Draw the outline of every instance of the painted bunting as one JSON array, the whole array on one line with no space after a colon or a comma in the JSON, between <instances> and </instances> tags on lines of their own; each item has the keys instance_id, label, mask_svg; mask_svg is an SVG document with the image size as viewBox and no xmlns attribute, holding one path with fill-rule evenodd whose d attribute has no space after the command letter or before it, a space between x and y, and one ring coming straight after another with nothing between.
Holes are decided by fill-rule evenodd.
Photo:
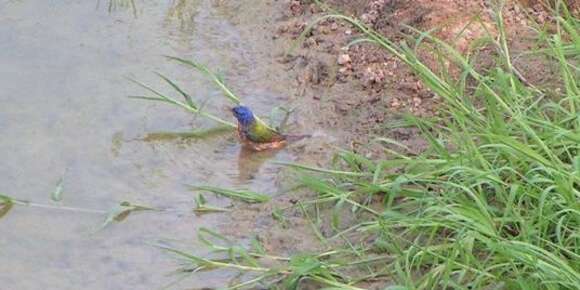
<instances>
[{"instance_id":1,"label":"painted bunting","mask_svg":"<svg viewBox=\"0 0 580 290\"><path fill-rule=\"evenodd\" d=\"M286 145L286 137L274 129L270 127L263 121L253 114L249 108L245 106L237 106L232 109L233 114L238 122L238 136L243 144L257 151L263 151L263 150L280 148Z\"/></svg>"}]
</instances>

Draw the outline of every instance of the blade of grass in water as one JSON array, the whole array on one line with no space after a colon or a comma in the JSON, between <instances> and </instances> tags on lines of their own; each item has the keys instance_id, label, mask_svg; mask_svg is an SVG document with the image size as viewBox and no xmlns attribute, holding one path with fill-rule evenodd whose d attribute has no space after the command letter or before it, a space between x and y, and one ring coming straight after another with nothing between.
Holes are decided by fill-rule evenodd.
<instances>
[{"instance_id":1,"label":"blade of grass in water","mask_svg":"<svg viewBox=\"0 0 580 290\"><path fill-rule=\"evenodd\" d=\"M165 81L173 88L182 95L184 99L189 106L193 108L197 108L197 106L195 105L191 96L185 92L177 85L171 80L162 74L158 72L155 72L156 76L157 75Z\"/></svg>"},{"instance_id":2,"label":"blade of grass in water","mask_svg":"<svg viewBox=\"0 0 580 290\"><path fill-rule=\"evenodd\" d=\"M195 212L199 214L217 212L222 212L229 211L228 209L224 208L216 207L208 205L207 206L207 201L204 196L203 194L198 194L195 199L196 205L194 209L193 208L194 212Z\"/></svg>"},{"instance_id":3,"label":"blade of grass in water","mask_svg":"<svg viewBox=\"0 0 580 290\"><path fill-rule=\"evenodd\" d=\"M191 190L198 191L206 191L236 200L238 200L250 203L261 203L269 201L271 198L270 196L250 191L242 190L233 190L216 187L208 186L188 186Z\"/></svg>"},{"instance_id":4,"label":"blade of grass in water","mask_svg":"<svg viewBox=\"0 0 580 290\"><path fill-rule=\"evenodd\" d=\"M108 212L106 217L100 228L101 230L112 224L112 223L124 221L130 214L134 212L145 211L157 211L157 209L151 207L133 204L126 201L124 201L119 204L115 206Z\"/></svg>"},{"instance_id":5,"label":"blade of grass in water","mask_svg":"<svg viewBox=\"0 0 580 290\"><path fill-rule=\"evenodd\" d=\"M171 60L173 60L191 67L195 69L207 77L208 77L222 90L224 94L233 104L237 105L241 103L241 99L234 94L225 84L221 78L214 73L206 66L200 63L194 62L194 61L172 56L164 56Z\"/></svg>"}]
</instances>

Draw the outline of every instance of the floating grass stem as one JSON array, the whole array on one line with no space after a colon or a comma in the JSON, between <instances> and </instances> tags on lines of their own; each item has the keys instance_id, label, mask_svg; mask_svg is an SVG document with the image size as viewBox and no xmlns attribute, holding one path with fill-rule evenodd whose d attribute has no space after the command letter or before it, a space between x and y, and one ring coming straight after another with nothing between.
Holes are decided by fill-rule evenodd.
<instances>
[{"instance_id":1,"label":"floating grass stem","mask_svg":"<svg viewBox=\"0 0 580 290\"><path fill-rule=\"evenodd\" d=\"M204 191L209 192L226 197L231 199L238 200L250 203L262 203L271 200L270 196L263 194L245 190L233 190L216 187L208 186L189 186L190 189L196 191Z\"/></svg>"},{"instance_id":2,"label":"floating grass stem","mask_svg":"<svg viewBox=\"0 0 580 290\"><path fill-rule=\"evenodd\" d=\"M195 69L204 75L209 78L221 89L224 94L233 104L237 105L241 103L241 99L237 96L227 87L222 79L218 75L214 73L206 66L200 63L194 61L172 56L164 56L167 58L178 62L182 64L186 65Z\"/></svg>"},{"instance_id":3,"label":"floating grass stem","mask_svg":"<svg viewBox=\"0 0 580 290\"><path fill-rule=\"evenodd\" d=\"M143 211L158 211L158 209L146 206L134 204L126 201L123 201L109 210L106 217L104 221L101 225L100 229L103 229L111 224L116 222L116 223L124 221L131 213Z\"/></svg>"},{"instance_id":4,"label":"floating grass stem","mask_svg":"<svg viewBox=\"0 0 580 290\"><path fill-rule=\"evenodd\" d=\"M216 207L208 205L207 206L207 201L204 196L203 194L198 194L195 199L196 205L193 211L198 214L208 213L219 212L224 212L229 210L225 208Z\"/></svg>"}]
</instances>

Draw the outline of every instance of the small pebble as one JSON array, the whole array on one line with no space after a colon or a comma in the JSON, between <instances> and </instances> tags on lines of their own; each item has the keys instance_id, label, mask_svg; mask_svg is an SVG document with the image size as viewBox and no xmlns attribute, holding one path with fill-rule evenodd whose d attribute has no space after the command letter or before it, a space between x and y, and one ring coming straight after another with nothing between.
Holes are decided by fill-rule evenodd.
<instances>
[{"instance_id":1,"label":"small pebble","mask_svg":"<svg viewBox=\"0 0 580 290\"><path fill-rule=\"evenodd\" d=\"M391 103L391 107L396 108L400 107L401 104L400 104L399 100L395 98Z\"/></svg>"},{"instance_id":2,"label":"small pebble","mask_svg":"<svg viewBox=\"0 0 580 290\"><path fill-rule=\"evenodd\" d=\"M344 65L351 62L351 59L349 55L347 54L342 54L338 56L338 61L337 61L339 65Z\"/></svg>"},{"instance_id":3,"label":"small pebble","mask_svg":"<svg viewBox=\"0 0 580 290\"><path fill-rule=\"evenodd\" d=\"M413 102L415 106L419 106L422 102L422 100L420 98L416 97L414 97L413 100Z\"/></svg>"}]
</instances>

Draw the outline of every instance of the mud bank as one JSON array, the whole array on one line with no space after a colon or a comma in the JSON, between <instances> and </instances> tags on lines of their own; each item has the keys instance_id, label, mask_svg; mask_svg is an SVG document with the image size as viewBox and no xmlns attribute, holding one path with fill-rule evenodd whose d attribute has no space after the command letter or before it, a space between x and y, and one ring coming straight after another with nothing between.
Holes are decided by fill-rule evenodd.
<instances>
[{"instance_id":1,"label":"mud bank","mask_svg":"<svg viewBox=\"0 0 580 290\"><path fill-rule=\"evenodd\" d=\"M311 110L306 116L323 116L308 121L333 132L352 149L357 150L375 136L389 136L403 143L417 153L426 145L412 129L391 129L398 125L402 113L410 113L417 116L426 117L437 115L439 99L424 87L402 62L383 50L371 44L347 45L361 36L352 26L342 22L329 19L319 23L286 61L289 68L296 73L296 85L301 89L300 94ZM312 1L296 1L288 1L276 34L277 38L296 40L308 24L329 13L339 12L356 18L395 42L406 41L412 46L414 40L409 39L408 35L414 33L410 27L423 31L431 31L433 35L450 43L461 52L470 56L477 67L484 69L495 61L498 56L493 46L482 46L476 42L487 35L495 35L493 13L496 7L485 1L454 0L450 1L401 1L397 0L323 1L324 5L318 5ZM536 45L531 26L548 27L552 19L544 1L508 1L502 10L516 67L520 70L523 81L545 85L556 85L559 81L554 76L554 68L543 60L519 54ZM418 50L418 54L427 65L436 70L439 64L434 52ZM571 0L568 4L572 13L580 13L580 2Z\"/></svg>"}]
</instances>

